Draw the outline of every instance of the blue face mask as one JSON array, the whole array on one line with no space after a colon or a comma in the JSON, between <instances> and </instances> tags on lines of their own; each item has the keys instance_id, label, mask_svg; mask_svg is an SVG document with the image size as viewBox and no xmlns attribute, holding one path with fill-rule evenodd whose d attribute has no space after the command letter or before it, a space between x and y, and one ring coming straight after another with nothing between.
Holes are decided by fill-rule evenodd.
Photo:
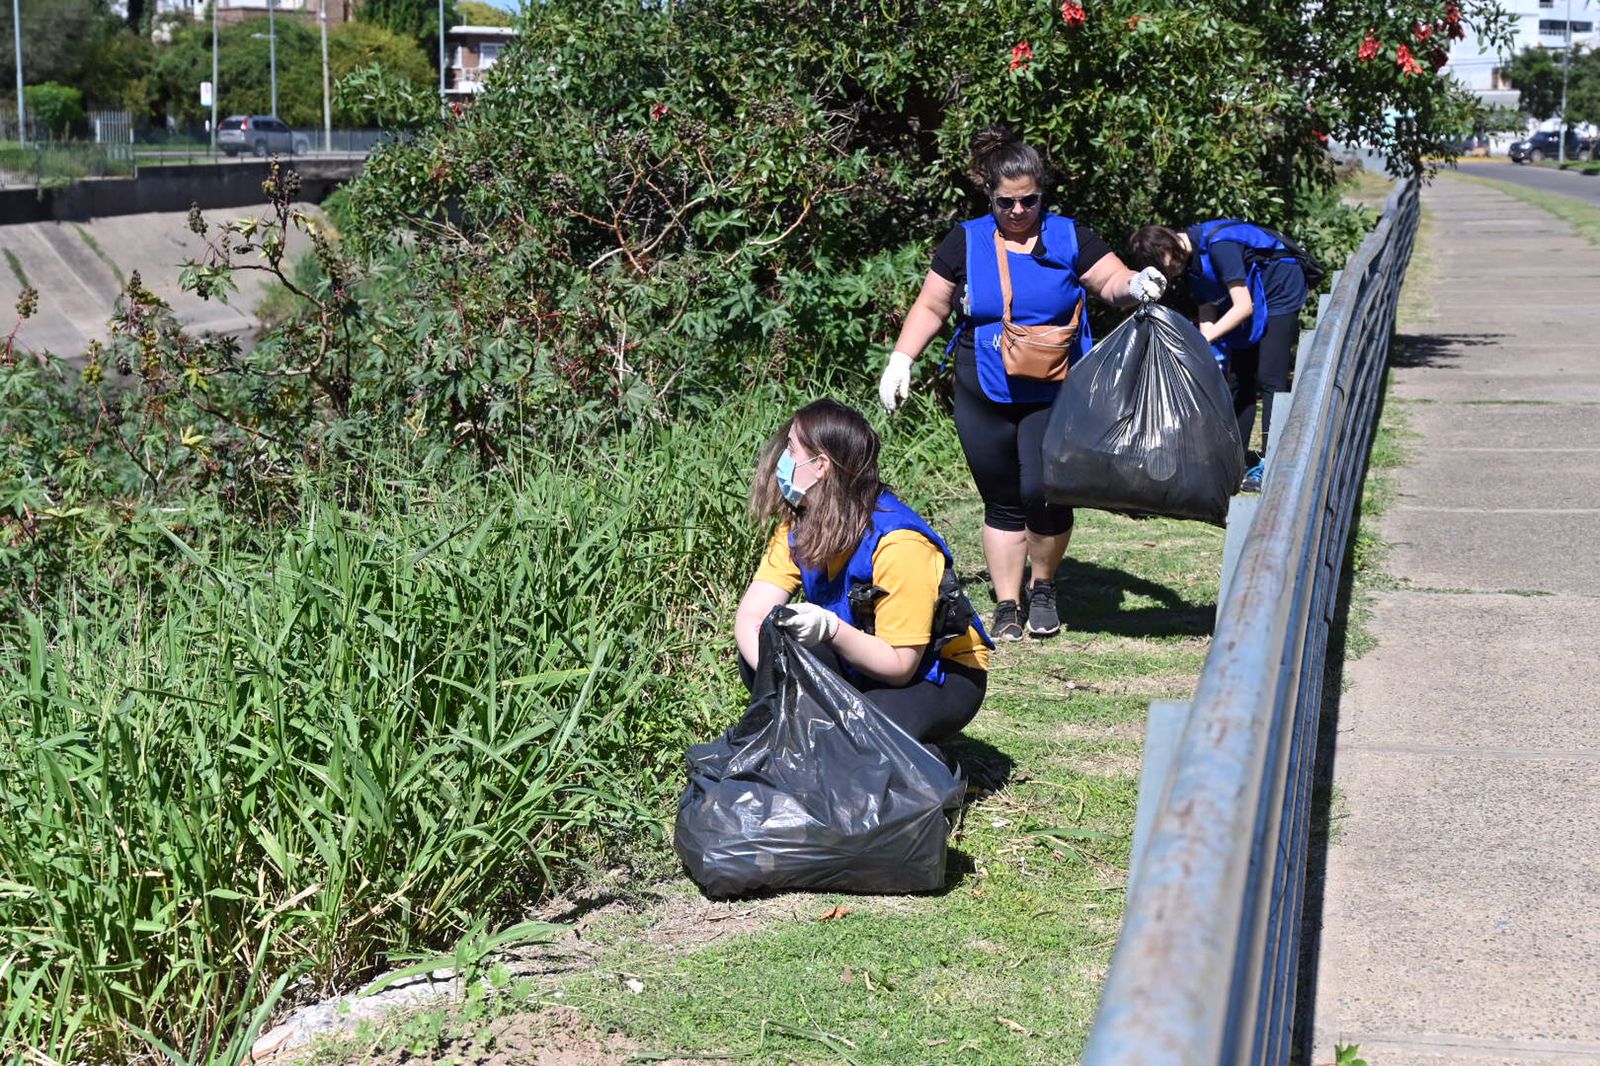
<instances>
[{"instance_id":1,"label":"blue face mask","mask_svg":"<svg viewBox=\"0 0 1600 1066\"><path fill-rule=\"evenodd\" d=\"M806 490L795 486L793 478L798 467L814 462L819 456L815 456L798 465L786 448L778 459L776 467L776 479L781 493L787 502L794 506L798 506L804 497Z\"/></svg>"}]
</instances>

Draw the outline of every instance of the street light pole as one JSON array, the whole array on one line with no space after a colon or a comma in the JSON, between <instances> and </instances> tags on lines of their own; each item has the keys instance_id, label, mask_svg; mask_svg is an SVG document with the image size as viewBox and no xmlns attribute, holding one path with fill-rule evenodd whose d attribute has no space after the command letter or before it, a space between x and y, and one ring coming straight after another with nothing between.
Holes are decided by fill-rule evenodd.
<instances>
[{"instance_id":1,"label":"street light pole","mask_svg":"<svg viewBox=\"0 0 1600 1066\"><path fill-rule=\"evenodd\" d=\"M220 87L218 78L219 68L218 37L218 8L222 0L211 0L212 44L212 89L210 135L211 148L214 153L217 145L218 123L218 106Z\"/></svg>"},{"instance_id":2,"label":"street light pole","mask_svg":"<svg viewBox=\"0 0 1600 1066\"><path fill-rule=\"evenodd\" d=\"M1558 162L1563 165L1566 161L1567 100L1571 53L1573 42L1571 14L1571 0L1567 0L1566 8L1565 47L1563 57L1563 78L1560 111L1561 118L1558 135Z\"/></svg>"},{"instance_id":3,"label":"street light pole","mask_svg":"<svg viewBox=\"0 0 1600 1066\"><path fill-rule=\"evenodd\" d=\"M324 151L331 154L331 103L327 13L327 0L321 0L319 15L321 30L322 75L324 126Z\"/></svg>"},{"instance_id":4,"label":"street light pole","mask_svg":"<svg viewBox=\"0 0 1600 1066\"><path fill-rule=\"evenodd\" d=\"M24 79L22 61L21 30L20 0L13 0L13 11L16 69L18 125L18 137L19 145L26 147L26 119L24 97Z\"/></svg>"},{"instance_id":5,"label":"street light pole","mask_svg":"<svg viewBox=\"0 0 1600 1066\"><path fill-rule=\"evenodd\" d=\"M439 88L442 104L446 99L445 35L445 19L444 0L438 0L438 36Z\"/></svg>"},{"instance_id":6,"label":"street light pole","mask_svg":"<svg viewBox=\"0 0 1600 1066\"><path fill-rule=\"evenodd\" d=\"M275 0L268 0L269 24L269 58L270 74L271 114L274 119L278 117L278 96L276 62Z\"/></svg>"}]
</instances>

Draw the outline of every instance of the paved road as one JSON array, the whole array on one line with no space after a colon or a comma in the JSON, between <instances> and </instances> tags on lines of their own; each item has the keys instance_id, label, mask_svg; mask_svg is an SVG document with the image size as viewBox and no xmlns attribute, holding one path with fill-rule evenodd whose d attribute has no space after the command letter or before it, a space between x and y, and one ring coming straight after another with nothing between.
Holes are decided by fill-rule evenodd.
<instances>
[{"instance_id":1,"label":"paved road","mask_svg":"<svg viewBox=\"0 0 1600 1066\"><path fill-rule=\"evenodd\" d=\"M1459 167L1459 173L1468 176L1510 183L1568 196L1600 207L1600 175L1592 176L1573 171L1562 171L1547 167L1496 162L1463 162Z\"/></svg>"},{"instance_id":2,"label":"paved road","mask_svg":"<svg viewBox=\"0 0 1600 1066\"><path fill-rule=\"evenodd\" d=\"M1334 1042L1357 1043L1374 1066L1600 1063L1600 655L1600 350L1600 298L1573 300L1575 285L1600 296L1600 252L1556 218L1492 188L1443 176L1424 195L1434 220L1432 311L1427 321L1400 324L1407 346L1395 365L1390 403L1402 405L1414 434L1396 505L1381 521L1400 588L1376 595L1372 620L1378 648L1347 667L1336 746L1334 842L1329 846L1316 995L1315 1062L1332 1062Z\"/></svg>"}]
</instances>

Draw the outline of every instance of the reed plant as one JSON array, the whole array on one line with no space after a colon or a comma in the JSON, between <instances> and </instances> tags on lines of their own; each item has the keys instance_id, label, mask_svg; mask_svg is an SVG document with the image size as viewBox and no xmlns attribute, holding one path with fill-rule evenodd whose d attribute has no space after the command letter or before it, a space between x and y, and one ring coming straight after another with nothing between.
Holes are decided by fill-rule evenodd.
<instances>
[{"instance_id":1,"label":"reed plant","mask_svg":"<svg viewBox=\"0 0 1600 1066\"><path fill-rule=\"evenodd\" d=\"M171 561L161 581L99 585L96 572L76 573L43 610L0 619L0 1057L66 1061L162 1057L177 1061L238 1061L274 1010L360 983L385 968L512 922L551 888L654 837L685 746L729 722L741 707L725 631L761 534L743 516L746 475L758 445L790 409L776 390L721 409L699 423L641 430L595 445L525 452L490 472L450 477L409 460L369 456L357 477L308 479L293 524L189 538L181 527L162 532Z\"/></svg>"}]
</instances>

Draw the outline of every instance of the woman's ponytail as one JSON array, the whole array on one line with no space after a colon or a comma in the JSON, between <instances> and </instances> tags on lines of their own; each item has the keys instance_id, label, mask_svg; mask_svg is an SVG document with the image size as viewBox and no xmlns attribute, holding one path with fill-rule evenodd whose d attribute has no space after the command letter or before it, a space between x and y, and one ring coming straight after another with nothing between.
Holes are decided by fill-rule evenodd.
<instances>
[{"instance_id":1,"label":"woman's ponytail","mask_svg":"<svg viewBox=\"0 0 1600 1066\"><path fill-rule=\"evenodd\" d=\"M971 147L970 178L986 191L992 191L1001 181L1033 177L1042 190L1046 182L1048 168L1040 154L1003 124L996 123L983 128L974 136Z\"/></svg>"}]
</instances>

